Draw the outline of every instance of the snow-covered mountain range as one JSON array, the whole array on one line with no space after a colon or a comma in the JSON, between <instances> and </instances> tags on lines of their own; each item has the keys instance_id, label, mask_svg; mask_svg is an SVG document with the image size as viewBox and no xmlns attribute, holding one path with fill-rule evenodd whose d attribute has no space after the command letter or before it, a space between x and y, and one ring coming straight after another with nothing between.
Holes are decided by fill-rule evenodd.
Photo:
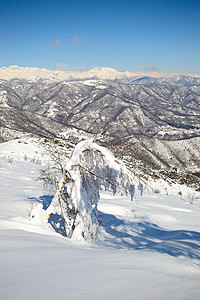
<instances>
[{"instance_id":1,"label":"snow-covered mountain range","mask_svg":"<svg viewBox=\"0 0 200 300\"><path fill-rule=\"evenodd\" d=\"M15 79L20 79L32 81L42 80L55 81L73 80L88 79L98 79L111 80L125 83L140 84L151 84L155 85L162 84L175 85L173 84L189 85L200 85L200 74L184 74L172 73L150 72L142 72L144 71L132 72L127 71L123 72L120 72L114 69L107 67L96 67L88 71L82 71L50 70L43 68L42 69L38 68L23 67L13 66L7 67L0 67L0 79L10 80Z\"/></svg>"},{"instance_id":2,"label":"snow-covered mountain range","mask_svg":"<svg viewBox=\"0 0 200 300\"><path fill-rule=\"evenodd\" d=\"M196 86L187 87L185 86L153 86L125 84L109 81L101 80L65 81L53 83L39 82L30 82L18 80L0 81L0 101L1 111L17 110L17 114L26 112L51 119L65 125L74 127L92 134L103 134L123 138L131 136L134 134L140 134L151 137L156 137L160 139L171 140L196 136L200 133L200 87Z\"/></svg>"},{"instance_id":3,"label":"snow-covered mountain range","mask_svg":"<svg viewBox=\"0 0 200 300\"><path fill-rule=\"evenodd\" d=\"M78 76L83 76L82 80L71 76L72 72L62 71L49 71L44 69L22 68L13 66L0 69L0 95L0 140L4 141L25 136L34 136L50 138L78 139L91 136L113 150L116 156L127 155L147 166L155 168L170 168L174 167L182 170L186 169L192 172L199 172L200 167L199 148L200 124L200 86L194 84L194 80L188 84L189 76L185 85L176 83L182 78L176 76L177 82L172 84L176 74L166 75L160 79L154 72L154 83L151 78L138 77L137 82L132 83L130 73L123 73L107 68L97 68L87 72L73 72ZM130 80L126 84L125 74ZM96 79L83 79L84 77L91 78L96 77ZM164 77L166 81L165 84L161 84ZM52 74L58 74L53 80ZM66 75L69 80L62 80ZM99 77L107 79L97 79Z\"/></svg>"}]
</instances>

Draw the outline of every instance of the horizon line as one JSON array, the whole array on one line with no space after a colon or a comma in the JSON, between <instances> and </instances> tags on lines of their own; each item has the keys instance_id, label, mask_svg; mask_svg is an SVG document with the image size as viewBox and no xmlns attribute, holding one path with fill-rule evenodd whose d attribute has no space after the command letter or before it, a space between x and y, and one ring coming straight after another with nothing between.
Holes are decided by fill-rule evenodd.
<instances>
[{"instance_id":1,"label":"horizon line","mask_svg":"<svg viewBox=\"0 0 200 300\"><path fill-rule=\"evenodd\" d=\"M200 71L199 73L179 72L167 72L156 70L137 70L131 71L127 70L123 71L120 71L114 68L107 66L102 67L100 66L95 66L92 68L88 70L84 70L86 69L83 67L72 69L62 68L64 69L55 68L57 69L51 69L43 67L22 66L14 65L10 65L8 66L1 66L0 69L7 69L22 68L33 69L46 70L50 72L54 72L77 73L87 73L93 71L100 71L103 69L109 69L112 71L114 71L120 73L124 73L135 74L133 73L140 74L149 74L172 75L176 76L181 75L194 76L200 76Z\"/></svg>"}]
</instances>

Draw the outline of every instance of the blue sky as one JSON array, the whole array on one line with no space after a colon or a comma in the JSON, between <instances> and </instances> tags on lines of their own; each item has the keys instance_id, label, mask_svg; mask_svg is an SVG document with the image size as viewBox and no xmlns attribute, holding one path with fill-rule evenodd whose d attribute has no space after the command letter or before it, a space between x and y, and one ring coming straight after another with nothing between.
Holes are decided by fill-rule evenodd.
<instances>
[{"instance_id":1,"label":"blue sky","mask_svg":"<svg viewBox=\"0 0 200 300\"><path fill-rule=\"evenodd\" d=\"M200 73L200 1L169 0L162 1L106 0L81 0L74 1L28 0L0 0L0 66L16 65L52 69L83 69L88 70L96 66L114 68L121 71L127 70L131 71L144 70L149 71L156 70L162 72L195 73Z\"/></svg>"}]
</instances>

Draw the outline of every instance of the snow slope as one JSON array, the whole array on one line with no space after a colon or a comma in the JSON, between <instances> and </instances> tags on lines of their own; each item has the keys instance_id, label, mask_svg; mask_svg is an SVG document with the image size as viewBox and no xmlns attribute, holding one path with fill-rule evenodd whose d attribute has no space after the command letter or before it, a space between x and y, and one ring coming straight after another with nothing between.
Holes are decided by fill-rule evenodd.
<instances>
[{"instance_id":1,"label":"snow slope","mask_svg":"<svg viewBox=\"0 0 200 300\"><path fill-rule=\"evenodd\" d=\"M150 189L145 189L143 197L137 190L135 202L131 202L129 198L123 197L114 197L106 193L102 193L99 208L99 217L101 224L101 230L98 240L92 243L72 241L53 231L47 223L30 218L32 208L42 206L45 211L52 199L52 195L42 188L41 182L35 180L38 175L40 166L27 161L23 161L24 154L27 144L19 143L20 149L15 149L14 142L0 144L0 279L0 299L14 299L18 300L29 299L120 299L174 299L178 300L189 299L198 300L200 295L199 283L200 279L200 233L199 229L200 199L195 199L194 204L190 204L187 197L170 196L163 193L157 194L152 193ZM37 154L41 158L40 152L29 145L29 149L25 154L33 157ZM5 157L7 151L9 159ZM161 189L157 182L157 188ZM43 157L43 162L47 159Z\"/></svg>"}]
</instances>

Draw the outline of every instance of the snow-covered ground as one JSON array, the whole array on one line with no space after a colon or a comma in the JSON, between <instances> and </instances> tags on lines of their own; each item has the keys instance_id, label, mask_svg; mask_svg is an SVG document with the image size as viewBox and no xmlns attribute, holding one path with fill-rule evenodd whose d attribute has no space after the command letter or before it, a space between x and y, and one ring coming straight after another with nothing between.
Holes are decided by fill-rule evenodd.
<instances>
[{"instance_id":1,"label":"snow-covered ground","mask_svg":"<svg viewBox=\"0 0 200 300\"><path fill-rule=\"evenodd\" d=\"M132 203L128 197L114 197L106 193L102 193L99 207L99 218L101 225L98 240L94 242L73 241L53 231L48 225L31 218L31 210L39 205L46 209L52 200L52 195L42 187L41 182L37 181L40 165L29 161L33 158L35 162L47 159L36 146L32 146L23 142L19 143L17 141L0 144L0 299L14 299L18 300L29 299L155 299L181 299L200 300L200 226L200 199L195 199L192 205L189 198L162 193L162 189L157 182L159 193L152 193L151 189L145 189L142 197L138 190Z\"/></svg>"}]
</instances>

